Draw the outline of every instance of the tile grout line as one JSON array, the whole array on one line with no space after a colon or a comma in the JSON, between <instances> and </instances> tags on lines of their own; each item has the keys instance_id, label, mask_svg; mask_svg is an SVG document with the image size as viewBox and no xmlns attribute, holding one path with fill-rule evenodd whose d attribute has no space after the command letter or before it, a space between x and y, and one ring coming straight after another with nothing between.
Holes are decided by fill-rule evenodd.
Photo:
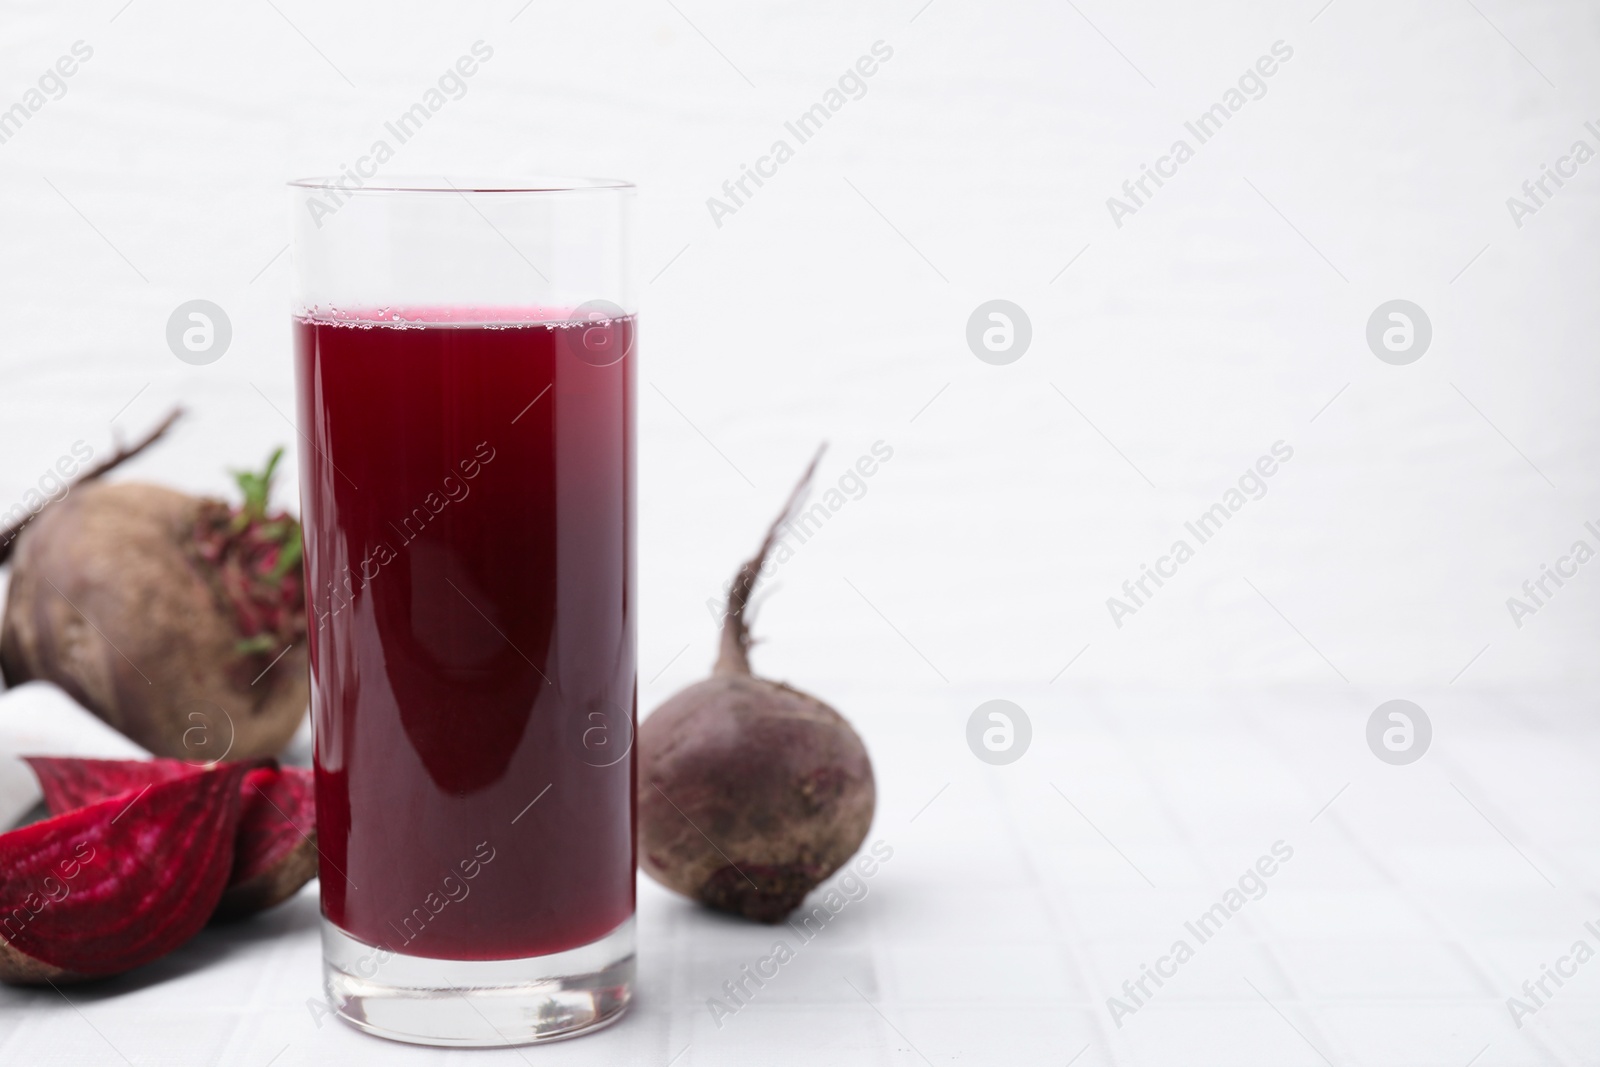
<instances>
[{"instance_id":1,"label":"tile grout line","mask_svg":"<svg viewBox=\"0 0 1600 1067\"><path fill-rule=\"evenodd\" d=\"M1066 970L1075 977L1087 997L1086 1012L1093 1021L1094 1032L1092 1041L1116 1054L1096 992L1096 984L1087 971L1085 962L1095 959L1088 949L1088 940L1065 900L1059 902L1068 912L1066 919L1056 911L1058 902L1049 891L1032 855L1022 843L1025 835L1017 825L1011 806L1005 802L1005 794L997 779L990 777L989 790L1002 814L1007 833L1030 889L1035 895L1056 934L1056 938ZM1101 978L1096 967L1094 978ZM1071 938L1064 927L1070 927ZM1075 1046L1075 1039L1067 1043Z\"/></svg>"},{"instance_id":2,"label":"tile grout line","mask_svg":"<svg viewBox=\"0 0 1600 1067\"><path fill-rule=\"evenodd\" d=\"M1157 784L1159 777L1139 759L1130 758L1130 762L1137 766L1157 807L1180 843L1196 863L1197 868L1218 883L1226 881L1228 876L1217 872L1213 867L1210 856L1200 848L1188 824L1181 818L1166 792ZM1253 944L1259 948L1283 979L1291 1001L1298 1006L1306 1002L1289 970L1278 956L1267 935L1258 928L1257 915L1254 911L1241 911L1237 916ZM1112 719L1105 726L1126 753L1132 746L1126 743L1126 730ZM1243 730L1237 724L1233 733L1249 733L1248 719L1242 719Z\"/></svg>"},{"instance_id":3,"label":"tile grout line","mask_svg":"<svg viewBox=\"0 0 1600 1067\"><path fill-rule=\"evenodd\" d=\"M1379 856L1376 850L1355 834L1335 805L1324 817L1337 830L1347 846L1358 854L1385 884L1387 892L1398 897L1415 913L1423 917L1441 943L1458 950L1471 965L1475 977L1487 991L1481 999L1493 999L1497 1004L1500 991L1494 984L1493 974L1499 970L1468 936L1429 902L1425 901L1407 881L1397 876L1391 864ZM1541 1050L1556 1060L1560 1067L1579 1067L1573 1061L1559 1054L1530 1029L1528 1033ZM1259 733L1269 740L1271 750L1282 753L1282 747L1272 735L1257 723ZM1287 766L1297 766L1285 760Z\"/></svg>"}]
</instances>

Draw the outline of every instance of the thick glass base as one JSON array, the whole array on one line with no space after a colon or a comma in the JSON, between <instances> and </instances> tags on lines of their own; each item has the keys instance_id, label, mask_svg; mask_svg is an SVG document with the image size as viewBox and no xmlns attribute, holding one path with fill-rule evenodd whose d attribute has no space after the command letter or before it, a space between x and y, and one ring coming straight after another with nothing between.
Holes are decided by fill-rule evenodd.
<instances>
[{"instance_id":1,"label":"thick glass base","mask_svg":"<svg viewBox=\"0 0 1600 1067\"><path fill-rule=\"evenodd\" d=\"M324 984L328 999L341 1018L362 1031L397 1041L427 1045L461 1047L509 1046L572 1037L598 1029L618 1019L630 1001L635 969L635 929L632 917L605 937L579 948L540 957L487 961L450 961L407 955L361 942L322 918Z\"/></svg>"}]
</instances>

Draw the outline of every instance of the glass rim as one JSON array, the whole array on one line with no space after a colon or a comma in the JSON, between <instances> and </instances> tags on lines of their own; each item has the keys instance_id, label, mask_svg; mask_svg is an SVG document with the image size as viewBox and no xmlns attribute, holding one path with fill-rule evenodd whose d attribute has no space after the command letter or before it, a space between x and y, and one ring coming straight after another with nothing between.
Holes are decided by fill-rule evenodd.
<instances>
[{"instance_id":1,"label":"glass rim","mask_svg":"<svg viewBox=\"0 0 1600 1067\"><path fill-rule=\"evenodd\" d=\"M617 179L594 177L529 176L518 178L423 176L397 176L346 184L346 175L316 176L293 179L286 183L290 188L335 191L346 196L364 193L526 194L531 195L633 190L637 187L633 182Z\"/></svg>"}]
</instances>

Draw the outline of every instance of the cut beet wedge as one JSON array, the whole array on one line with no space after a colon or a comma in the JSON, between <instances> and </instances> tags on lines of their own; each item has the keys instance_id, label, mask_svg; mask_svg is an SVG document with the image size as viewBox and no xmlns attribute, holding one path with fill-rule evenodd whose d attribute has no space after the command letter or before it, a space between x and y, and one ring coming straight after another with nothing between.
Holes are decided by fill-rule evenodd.
<instances>
[{"instance_id":1,"label":"cut beet wedge","mask_svg":"<svg viewBox=\"0 0 1600 1067\"><path fill-rule=\"evenodd\" d=\"M241 789L242 807L232 873L215 915L222 919L240 918L278 904L292 895L317 874L314 791L312 772L299 768L257 767L247 773ZM200 768L176 759L110 760L28 756L27 761L39 780L47 807L54 815L73 810L116 794L199 772Z\"/></svg>"},{"instance_id":2,"label":"cut beet wedge","mask_svg":"<svg viewBox=\"0 0 1600 1067\"><path fill-rule=\"evenodd\" d=\"M231 877L215 914L222 919L241 918L278 904L294 894L317 874L314 786L311 772L300 768L266 767L253 770L246 776L242 791L243 808Z\"/></svg>"},{"instance_id":3,"label":"cut beet wedge","mask_svg":"<svg viewBox=\"0 0 1600 1067\"><path fill-rule=\"evenodd\" d=\"M23 757L39 780L47 809L54 815L62 814L128 791L137 791L147 786L188 776L205 770L203 766L172 759L126 760L50 757Z\"/></svg>"},{"instance_id":4,"label":"cut beet wedge","mask_svg":"<svg viewBox=\"0 0 1600 1067\"><path fill-rule=\"evenodd\" d=\"M250 765L227 764L132 790L0 836L0 980L17 984L58 983L118 974L158 959L193 937L207 923L228 881L241 809L241 786Z\"/></svg>"}]
</instances>

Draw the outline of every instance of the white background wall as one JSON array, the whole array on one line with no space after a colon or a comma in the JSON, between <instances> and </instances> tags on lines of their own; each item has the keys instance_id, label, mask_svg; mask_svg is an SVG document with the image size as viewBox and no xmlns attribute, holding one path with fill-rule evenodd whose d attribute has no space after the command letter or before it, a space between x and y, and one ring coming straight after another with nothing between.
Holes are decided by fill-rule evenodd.
<instances>
[{"instance_id":1,"label":"white background wall","mask_svg":"<svg viewBox=\"0 0 1600 1067\"><path fill-rule=\"evenodd\" d=\"M1600 233L1600 163L1590 164L1519 230L1504 202L1598 120L1594 57L1600 14L1593 3L1491 0L1175 3L728 3L721 0L354 4L103 2L4 4L0 107L9 106L78 39L95 49L68 87L0 148L0 287L8 304L0 353L0 507L8 506L78 438L103 451L181 402L193 412L170 442L126 470L195 490L226 491L225 467L252 464L295 435L266 401L292 412L285 179L348 165L479 38L495 56L390 164L389 173L597 173L640 183L641 368L642 650L646 708L708 665L715 637L704 602L749 550L819 438L833 443L824 471L838 473L881 438L895 457L793 562L763 613L759 668L818 688L874 682L923 690L1046 683L1088 645L1052 693L1085 683L1199 686L1300 680L1384 696L1449 682L1486 646L1460 683L1596 683L1597 564L1518 631L1504 601L1598 519L1595 242ZM1279 438L1295 459L1146 609L1117 630L1104 603ZM1104 203L1280 39L1294 58L1144 209L1117 229ZM748 205L716 227L704 203L880 39L894 58ZM221 303L236 329L230 353L207 368L180 364L163 342L167 314L193 296ZM1408 368L1379 363L1363 342L1368 314L1396 296L1419 302L1435 324L1432 350ZM963 341L968 313L994 296L1018 302L1033 319L1033 347L1010 367L980 363Z\"/></svg>"}]
</instances>

